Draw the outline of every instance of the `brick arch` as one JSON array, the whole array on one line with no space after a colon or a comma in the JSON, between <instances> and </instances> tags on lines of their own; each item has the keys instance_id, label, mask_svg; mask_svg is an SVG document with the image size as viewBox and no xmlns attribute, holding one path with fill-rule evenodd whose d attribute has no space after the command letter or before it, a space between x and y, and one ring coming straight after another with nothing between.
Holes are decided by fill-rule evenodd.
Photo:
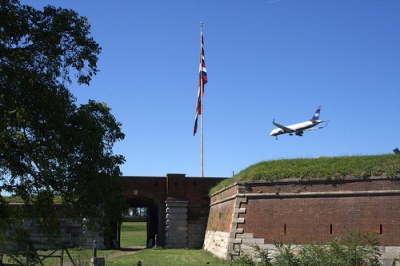
<instances>
[{"instance_id":1,"label":"brick arch","mask_svg":"<svg viewBox=\"0 0 400 266\"><path fill-rule=\"evenodd\" d=\"M166 201L183 201L187 202L187 221L188 227L198 227L199 224L204 224L205 228L207 219L205 217L208 213L210 200L208 194L210 189L225 178L203 177L205 178L195 177L186 177L185 174L168 174L164 177L138 176L125 176L121 177L121 181L123 189L123 194L129 205L141 204L148 205L153 208L153 218L151 222L148 221L148 240L153 239L156 233L158 238L157 244L164 245L166 241L165 231L166 223ZM196 232L188 232L188 242L181 247L197 247L199 243L203 241ZM156 206L151 206L151 201ZM204 238L205 229L202 236Z\"/></svg>"},{"instance_id":2,"label":"brick arch","mask_svg":"<svg viewBox=\"0 0 400 266\"><path fill-rule=\"evenodd\" d=\"M149 243L155 243L155 241L160 242L158 236L162 236L164 234L164 230L163 225L159 223L161 217L165 217L164 203L158 197L152 193L142 193L142 196L134 196L126 199L127 204L131 207L136 207L147 208L146 226L147 234L146 241L146 245L149 246Z\"/></svg>"}]
</instances>

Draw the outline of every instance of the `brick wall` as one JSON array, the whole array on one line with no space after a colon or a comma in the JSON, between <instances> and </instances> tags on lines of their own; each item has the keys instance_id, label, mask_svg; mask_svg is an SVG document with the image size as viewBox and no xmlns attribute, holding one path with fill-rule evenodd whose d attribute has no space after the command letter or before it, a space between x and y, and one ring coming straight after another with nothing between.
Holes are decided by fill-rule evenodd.
<instances>
[{"instance_id":1,"label":"brick wall","mask_svg":"<svg viewBox=\"0 0 400 266\"><path fill-rule=\"evenodd\" d=\"M396 196L375 196L333 197L329 196L304 198L280 198L258 199L249 199L247 204L242 204L241 207L246 209L246 213L240 215L246 221L238 227L243 228L245 232L251 232L257 238L264 238L266 243L282 242L296 244L306 244L312 242L323 242L338 236L344 236L349 229L355 228L362 231L370 231L377 232L380 243L384 245L400 245L398 236L400 232L400 195Z\"/></svg>"},{"instance_id":2,"label":"brick wall","mask_svg":"<svg viewBox=\"0 0 400 266\"><path fill-rule=\"evenodd\" d=\"M311 180L304 182L289 179L271 182L262 181L248 182L239 182L211 196L211 206L206 235L205 249L212 251L218 249L218 254L225 259L229 259L232 253L242 245L255 243L270 247L272 243L281 242L294 245L304 245L313 242L322 243L338 236L345 236L350 229L376 232L384 253L390 247L397 251L400 244L400 178L390 179L383 177L376 177L367 179L347 179L334 181L318 180ZM217 237L225 236L224 240L229 242L226 246L226 250L222 253L220 247L216 247L212 239L213 235ZM224 220L215 219L224 210L229 217ZM229 231L226 222L231 222Z\"/></svg>"},{"instance_id":3,"label":"brick wall","mask_svg":"<svg viewBox=\"0 0 400 266\"><path fill-rule=\"evenodd\" d=\"M210 207L210 213L208 219L204 242L204 249L212 253L216 256L228 260L231 258L231 254L236 243L236 234L243 233L243 229L238 229L238 223L240 223L243 218L239 218L239 214L243 212L240 208L241 199L237 197L237 189L236 184L227 188L212 196Z\"/></svg>"},{"instance_id":4,"label":"brick wall","mask_svg":"<svg viewBox=\"0 0 400 266\"><path fill-rule=\"evenodd\" d=\"M165 231L166 227L166 201L186 201L187 203L187 243L180 247L186 247L197 248L203 245L205 230L208 214L210 199L208 193L210 189L226 178L217 178L209 177L205 178L195 177L186 177L185 174L168 174L164 177L128 176L123 176L121 180L123 188L123 194L129 205L137 207L143 207L156 206L157 215L153 215L152 219L148 220L148 242L156 233L158 236L158 245L165 245L167 232Z\"/></svg>"},{"instance_id":5,"label":"brick wall","mask_svg":"<svg viewBox=\"0 0 400 266\"><path fill-rule=\"evenodd\" d=\"M238 215L246 220L238 226L246 232L253 233L255 238L264 238L266 243L280 242L298 244L306 244L313 241L318 242L326 241L338 236L344 236L351 229L376 232L379 236L380 243L385 246L400 245L400 189L399 180L374 178L367 180L354 179L342 180L337 182L331 181L325 183L318 180L300 183L292 181L266 184L257 183L239 187L240 192L248 196L247 202L242 203L240 207L246 209L245 213Z\"/></svg>"}]
</instances>

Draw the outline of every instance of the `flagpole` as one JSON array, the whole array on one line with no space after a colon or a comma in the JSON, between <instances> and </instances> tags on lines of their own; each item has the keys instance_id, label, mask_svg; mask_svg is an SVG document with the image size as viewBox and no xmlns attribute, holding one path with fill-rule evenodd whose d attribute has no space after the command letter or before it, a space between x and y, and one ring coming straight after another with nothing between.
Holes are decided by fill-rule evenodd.
<instances>
[{"instance_id":1,"label":"flagpole","mask_svg":"<svg viewBox=\"0 0 400 266\"><path fill-rule=\"evenodd\" d=\"M204 145L203 138L203 118L204 114L203 103L203 95L201 95L201 106L202 110L201 119L201 135L200 139L201 145L201 177L204 177L204 152L204 148L203 143ZM201 86L203 86L203 80L201 80Z\"/></svg>"},{"instance_id":2,"label":"flagpole","mask_svg":"<svg viewBox=\"0 0 400 266\"><path fill-rule=\"evenodd\" d=\"M203 132L203 118L204 114L203 103L203 99L204 85L203 78L200 79L200 83L201 93L200 91L201 97L201 128L200 147L200 153L201 174L202 179L204 176L204 151ZM202 40L203 24L201 21L200 35L201 41L200 39L201 44L203 42ZM204 48L204 47L200 47L201 51L200 50L201 54Z\"/></svg>"}]
</instances>

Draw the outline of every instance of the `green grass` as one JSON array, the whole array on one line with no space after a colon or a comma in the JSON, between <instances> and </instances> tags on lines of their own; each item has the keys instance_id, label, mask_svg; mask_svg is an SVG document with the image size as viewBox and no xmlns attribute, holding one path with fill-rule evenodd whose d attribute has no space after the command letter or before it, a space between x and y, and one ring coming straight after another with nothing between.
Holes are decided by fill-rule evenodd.
<instances>
[{"instance_id":1,"label":"green grass","mask_svg":"<svg viewBox=\"0 0 400 266\"><path fill-rule=\"evenodd\" d=\"M82 266L90 265L90 260L93 255L92 249L72 248L68 250L72 257L74 261L77 265ZM48 258L43 260L43 263L45 266L60 265L60 257L56 258ZM98 250L96 254L100 257L105 257L117 252L114 250ZM8 255L4 255L3 262L10 264L15 263ZM53 250L38 250L38 254L42 255L46 255L50 254ZM64 251L63 258L64 264L70 263L70 261L66 253ZM52 255L55 256L61 256L61 251L59 250ZM17 257L21 262L25 262L25 257Z\"/></svg>"},{"instance_id":2,"label":"green grass","mask_svg":"<svg viewBox=\"0 0 400 266\"><path fill-rule=\"evenodd\" d=\"M6 201L10 203L24 203L24 200L19 196L3 196ZM53 203L54 202L55 203L60 203L62 202L62 198L60 196L56 196L55 195Z\"/></svg>"},{"instance_id":3,"label":"green grass","mask_svg":"<svg viewBox=\"0 0 400 266\"><path fill-rule=\"evenodd\" d=\"M229 265L229 263L217 258L213 257L212 254L202 250L174 249L163 249L157 248L155 249L146 249L139 251L132 255L122 256L115 258L110 259L106 259L106 265L110 265L127 266L137 265L138 261L140 260L144 266L161 266L165 265L184 266L214 265Z\"/></svg>"},{"instance_id":4,"label":"green grass","mask_svg":"<svg viewBox=\"0 0 400 266\"><path fill-rule=\"evenodd\" d=\"M151 249L145 249L134 252L134 253L126 251L122 252L118 250L97 250L97 257L105 257L106 265L131 266L136 265L139 260L141 261L143 266L161 266L165 265L184 266L213 265L229 265L229 263L215 257L210 253L200 249L193 250L185 249L170 249L155 248ZM92 255L92 250L85 250L71 249L69 250L75 262L79 266L89 266ZM50 258L43 261L44 266L49 266L60 265L60 259ZM3 261L5 263L13 263L6 255ZM67 264L69 260L66 254L64 254L64 263ZM43 254L48 253L48 251L42 251L39 253ZM24 263L24 257L19 259ZM54 255L60 255L59 251Z\"/></svg>"},{"instance_id":5,"label":"green grass","mask_svg":"<svg viewBox=\"0 0 400 266\"><path fill-rule=\"evenodd\" d=\"M123 222L121 228L121 247L140 246L146 246L147 235L146 230L146 222Z\"/></svg>"},{"instance_id":6,"label":"green grass","mask_svg":"<svg viewBox=\"0 0 400 266\"><path fill-rule=\"evenodd\" d=\"M229 186L239 181L270 180L275 180L287 178L293 178L301 180L305 180L314 178L339 179L346 177L365 178L373 176L385 176L391 178L400 175L400 155L388 155L362 156L326 157L310 159L311 158L291 159L268 161L255 164L247 168L236 175L232 178L224 180L210 191L210 195L227 186Z\"/></svg>"}]
</instances>

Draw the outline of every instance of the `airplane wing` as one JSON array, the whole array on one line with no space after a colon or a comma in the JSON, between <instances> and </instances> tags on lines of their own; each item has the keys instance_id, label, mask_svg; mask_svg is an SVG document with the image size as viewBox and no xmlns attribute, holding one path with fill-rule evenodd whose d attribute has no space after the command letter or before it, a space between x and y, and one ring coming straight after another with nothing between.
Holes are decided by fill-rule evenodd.
<instances>
[{"instance_id":1,"label":"airplane wing","mask_svg":"<svg viewBox=\"0 0 400 266\"><path fill-rule=\"evenodd\" d=\"M287 133L292 133L296 131L284 126L277 123L273 120L273 124L277 127L283 130Z\"/></svg>"},{"instance_id":2,"label":"airplane wing","mask_svg":"<svg viewBox=\"0 0 400 266\"><path fill-rule=\"evenodd\" d=\"M323 126L315 127L307 129L304 129L304 131L308 131L317 130L321 129L327 126L329 124L327 123Z\"/></svg>"}]
</instances>

